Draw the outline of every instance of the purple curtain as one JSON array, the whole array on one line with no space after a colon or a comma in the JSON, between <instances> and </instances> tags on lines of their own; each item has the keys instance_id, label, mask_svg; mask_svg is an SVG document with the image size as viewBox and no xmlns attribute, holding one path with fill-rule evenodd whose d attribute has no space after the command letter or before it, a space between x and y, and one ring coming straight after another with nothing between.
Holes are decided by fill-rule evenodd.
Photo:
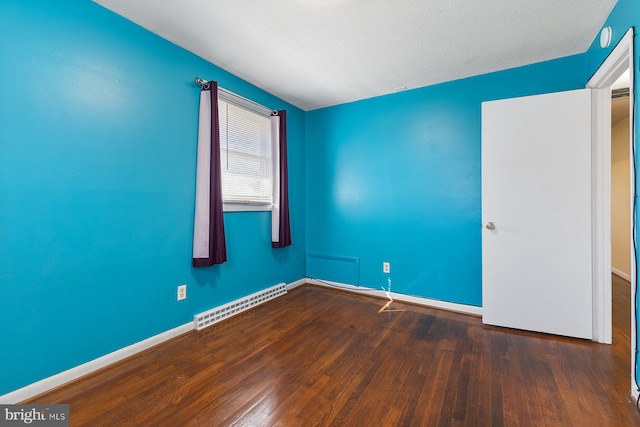
<instances>
[{"instance_id":1,"label":"purple curtain","mask_svg":"<svg viewBox=\"0 0 640 427\"><path fill-rule=\"evenodd\" d=\"M209 82L207 86L201 91L198 136L198 150L196 180L196 201L193 248L193 267L199 267L210 266L224 263L227 259L223 215L223 208L221 176L220 145L218 103L218 87L216 82Z\"/></svg>"},{"instance_id":2,"label":"purple curtain","mask_svg":"<svg viewBox=\"0 0 640 427\"><path fill-rule=\"evenodd\" d=\"M275 207L272 211L273 232L272 239L272 248L283 248L291 245L290 219L289 212L288 183L287 141L286 128L286 110L281 110L273 112L272 119L276 121L276 132L277 137L274 143L278 143L279 173L279 195L278 200L274 200Z\"/></svg>"}]
</instances>

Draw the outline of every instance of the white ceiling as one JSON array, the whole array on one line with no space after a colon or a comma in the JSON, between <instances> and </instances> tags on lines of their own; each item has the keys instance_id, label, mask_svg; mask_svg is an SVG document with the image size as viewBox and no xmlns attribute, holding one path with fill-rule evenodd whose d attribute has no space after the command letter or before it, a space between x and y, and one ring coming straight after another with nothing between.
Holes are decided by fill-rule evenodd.
<instances>
[{"instance_id":1,"label":"white ceiling","mask_svg":"<svg viewBox=\"0 0 640 427\"><path fill-rule=\"evenodd\" d=\"M309 110L486 73L585 52L595 38L617 0L276 0L93 0L109 9L267 91L305 110Z\"/></svg>"}]
</instances>

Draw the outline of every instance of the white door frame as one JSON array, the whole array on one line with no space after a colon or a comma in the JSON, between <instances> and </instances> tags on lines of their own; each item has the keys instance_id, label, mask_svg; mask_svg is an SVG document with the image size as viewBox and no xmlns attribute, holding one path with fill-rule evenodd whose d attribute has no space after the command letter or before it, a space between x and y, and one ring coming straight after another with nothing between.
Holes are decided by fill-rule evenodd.
<instances>
[{"instance_id":1,"label":"white door frame","mask_svg":"<svg viewBox=\"0 0 640 427\"><path fill-rule=\"evenodd\" d=\"M593 185L592 213L593 217L593 318L594 340L603 343L612 343L612 314L611 265L611 163L611 86L624 71L630 70L630 132L631 144L635 144L634 125L634 66L633 43L634 31L631 27L585 86L592 89L592 111L593 121L592 125ZM632 241L631 246L631 267L631 370L632 392L637 396L634 377L636 338L635 324L636 312L633 298L637 284L636 278L635 254ZM635 193L634 174L631 172L630 199ZM630 219L633 225L633 203L631 203ZM632 166L636 160L630 155ZM635 228L631 231L635 236Z\"/></svg>"}]
</instances>

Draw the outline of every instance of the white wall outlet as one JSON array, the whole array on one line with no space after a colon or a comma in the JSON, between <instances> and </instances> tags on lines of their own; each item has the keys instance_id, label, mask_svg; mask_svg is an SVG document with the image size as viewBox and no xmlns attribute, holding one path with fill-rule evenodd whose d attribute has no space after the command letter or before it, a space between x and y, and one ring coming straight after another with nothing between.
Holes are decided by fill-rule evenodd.
<instances>
[{"instance_id":1,"label":"white wall outlet","mask_svg":"<svg viewBox=\"0 0 640 427\"><path fill-rule=\"evenodd\" d=\"M390 273L390 263L388 262L383 262L383 273Z\"/></svg>"},{"instance_id":2,"label":"white wall outlet","mask_svg":"<svg viewBox=\"0 0 640 427\"><path fill-rule=\"evenodd\" d=\"M179 285L177 289L177 300L179 301L184 300L186 299L187 285L185 284L181 284L183 285Z\"/></svg>"}]
</instances>

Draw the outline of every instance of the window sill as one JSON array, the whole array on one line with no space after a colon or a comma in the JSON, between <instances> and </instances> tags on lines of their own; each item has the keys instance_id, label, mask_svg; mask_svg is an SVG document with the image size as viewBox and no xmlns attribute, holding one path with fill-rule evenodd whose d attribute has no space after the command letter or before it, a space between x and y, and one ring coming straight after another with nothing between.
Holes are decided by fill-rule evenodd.
<instances>
[{"instance_id":1,"label":"window sill","mask_svg":"<svg viewBox=\"0 0 640 427\"><path fill-rule=\"evenodd\" d=\"M223 212L242 212L265 211L272 211L272 204L261 204L239 203L231 203L225 202L223 205Z\"/></svg>"}]
</instances>

